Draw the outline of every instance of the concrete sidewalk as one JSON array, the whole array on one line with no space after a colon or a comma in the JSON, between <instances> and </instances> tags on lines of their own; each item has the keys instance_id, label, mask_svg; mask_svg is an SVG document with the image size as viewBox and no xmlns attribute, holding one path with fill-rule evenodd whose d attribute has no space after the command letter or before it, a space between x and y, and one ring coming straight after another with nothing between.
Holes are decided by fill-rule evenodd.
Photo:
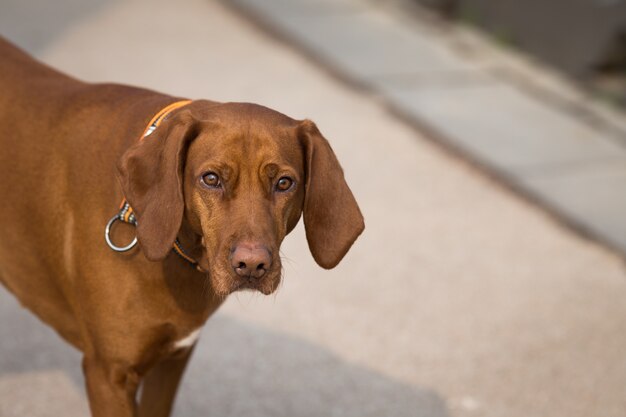
<instances>
[{"instance_id":1,"label":"concrete sidewalk","mask_svg":"<svg viewBox=\"0 0 626 417\"><path fill-rule=\"evenodd\" d=\"M93 1L75 9L72 0L57 1L53 10L27 8L18 0L0 4L0 28L7 28L5 35L34 52L41 60L86 80L125 82L194 98L258 102L298 118L313 118L332 144L366 217L367 231L336 270L325 271L313 264L300 226L287 240L282 251L285 257L285 282L275 296L235 295L206 325L183 385L174 415L190 417L210 416L257 417L380 416L417 417L480 416L623 417L626 413L626 302L626 270L619 256L572 233L539 209L432 142L386 109L375 96L349 88L293 49L272 38L219 2L187 0L174 3L162 0ZM87 412L78 355L16 303L5 290L0 290L0 417L86 416ZM77 12L72 15L63 12L65 6Z\"/></svg>"},{"instance_id":2,"label":"concrete sidewalk","mask_svg":"<svg viewBox=\"0 0 626 417\"><path fill-rule=\"evenodd\" d=\"M406 13L413 9L396 7L403 1L341 0L226 0L273 33L297 46L345 80L379 96L393 110L445 144L486 168L515 189L541 204L577 230L614 248L626 257L626 123L626 115L604 105L557 74L518 53L506 50L467 28L428 19L426 13Z\"/></svg>"}]
</instances>

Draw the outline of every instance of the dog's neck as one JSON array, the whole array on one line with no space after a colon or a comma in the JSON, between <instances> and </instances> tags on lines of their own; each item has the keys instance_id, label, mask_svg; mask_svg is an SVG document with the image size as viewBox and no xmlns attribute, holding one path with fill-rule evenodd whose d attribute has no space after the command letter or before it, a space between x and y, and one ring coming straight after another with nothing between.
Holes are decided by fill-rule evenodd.
<instances>
[{"instance_id":1,"label":"dog's neck","mask_svg":"<svg viewBox=\"0 0 626 417\"><path fill-rule=\"evenodd\" d=\"M178 241L185 252L185 253L195 261L200 272L207 273L209 266L206 258L202 240L202 236L196 233L186 218L183 219L178 235Z\"/></svg>"}]
</instances>

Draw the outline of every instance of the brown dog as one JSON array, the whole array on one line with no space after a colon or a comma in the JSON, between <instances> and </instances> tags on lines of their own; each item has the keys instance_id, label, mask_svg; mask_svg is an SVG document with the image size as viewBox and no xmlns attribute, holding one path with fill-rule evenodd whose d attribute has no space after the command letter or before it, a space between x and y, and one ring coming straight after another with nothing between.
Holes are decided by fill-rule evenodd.
<instances>
[{"instance_id":1,"label":"brown dog","mask_svg":"<svg viewBox=\"0 0 626 417\"><path fill-rule=\"evenodd\" d=\"M230 292L249 288L269 295L278 287L281 271L279 245L303 215L308 243L316 262L324 268L332 268L341 260L364 227L362 216L331 148L311 121L297 121L259 105L203 101L188 102L169 112L151 135L139 140L154 114L179 99L151 91L113 84L87 84L61 74L41 64L0 38L0 280L24 305L57 330L61 336L84 353L83 368L93 417L169 416L178 383L202 325ZM124 197L134 210L139 247L121 254L110 249L103 238L103 229ZM111 240L120 246L134 237L135 227L119 224L111 231ZM171 250L177 238L186 254L179 256ZM136 393L141 383L143 394L137 406ZM119 217L133 223L127 209Z\"/></svg>"}]
</instances>

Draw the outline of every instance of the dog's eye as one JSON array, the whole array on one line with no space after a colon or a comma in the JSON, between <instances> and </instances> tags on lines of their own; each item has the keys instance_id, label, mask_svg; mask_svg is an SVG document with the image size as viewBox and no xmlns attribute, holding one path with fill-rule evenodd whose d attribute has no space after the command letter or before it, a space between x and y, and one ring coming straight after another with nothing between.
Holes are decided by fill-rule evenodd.
<instances>
[{"instance_id":1,"label":"dog's eye","mask_svg":"<svg viewBox=\"0 0 626 417\"><path fill-rule=\"evenodd\" d=\"M288 177L281 177L276 184L276 190L282 192L287 191L291 189L294 183L293 179L292 179Z\"/></svg>"},{"instance_id":2,"label":"dog's eye","mask_svg":"<svg viewBox=\"0 0 626 417\"><path fill-rule=\"evenodd\" d=\"M208 172L202 175L202 182L207 186L213 188L217 188L221 186L221 182L219 177L216 173L212 172Z\"/></svg>"}]
</instances>

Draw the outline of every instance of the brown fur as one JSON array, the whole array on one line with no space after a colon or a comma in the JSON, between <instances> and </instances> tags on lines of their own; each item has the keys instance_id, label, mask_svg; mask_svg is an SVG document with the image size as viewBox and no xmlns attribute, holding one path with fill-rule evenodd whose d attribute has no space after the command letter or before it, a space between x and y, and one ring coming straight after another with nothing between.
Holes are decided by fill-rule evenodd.
<instances>
[{"instance_id":1,"label":"brown fur","mask_svg":"<svg viewBox=\"0 0 626 417\"><path fill-rule=\"evenodd\" d=\"M174 343L202 325L229 293L246 287L269 295L279 285L281 268L278 247L303 214L307 238L313 256L320 266L331 269L340 261L363 229L363 219L331 148L311 121L297 121L259 105L198 100L171 113L152 135L141 141L137 140L153 114L177 98L143 89L111 84L87 84L71 78L41 64L0 38L0 276L0 280L25 306L58 331L62 337L84 353L83 366L92 413L94 417L169 416L176 389L192 349L174 350ZM140 248L121 254L107 248L102 230L124 196L136 210ZM230 258L237 248L247 256L258 250L271 261L260 279L248 279L235 272ZM197 271L170 250L176 236L208 274ZM207 187L200 179L208 170L220 174L221 188ZM136 232L130 225L115 228L114 239L122 244ZM296 180L291 190L278 192L274 184L284 175ZM139 384L143 382L143 395L138 405L135 398Z\"/></svg>"}]
</instances>

